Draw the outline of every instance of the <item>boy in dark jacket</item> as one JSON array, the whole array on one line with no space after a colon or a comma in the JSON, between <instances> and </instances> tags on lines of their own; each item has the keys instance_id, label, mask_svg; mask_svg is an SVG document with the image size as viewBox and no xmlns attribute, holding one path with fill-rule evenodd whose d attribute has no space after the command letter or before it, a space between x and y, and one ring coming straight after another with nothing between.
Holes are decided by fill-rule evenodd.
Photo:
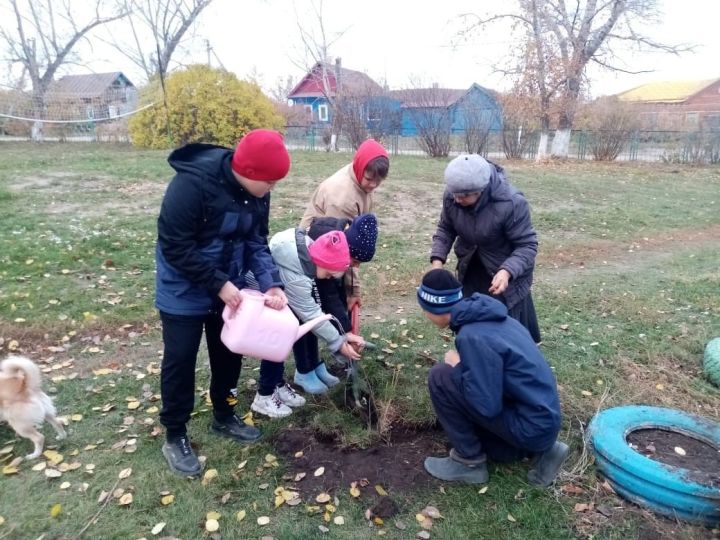
<instances>
[{"instance_id":1,"label":"boy in dark jacket","mask_svg":"<svg viewBox=\"0 0 720 540\"><path fill-rule=\"evenodd\" d=\"M560 407L555 378L550 368L528 332L519 322L510 317L504 303L485 295L477 293L463 300L462 285L449 271L435 268L425 275L417 293L418 301L426 317L440 328L450 327L456 335L455 344L457 349L446 352L444 363L430 369L428 385L434 409L453 447L446 458L427 457L424 468L433 476L443 480L485 484L488 480L487 459L504 462L533 457L528 475L528 482L546 487L554 481L568 453L567 445L557 440L560 427Z\"/></svg>"},{"instance_id":2,"label":"boy in dark jacket","mask_svg":"<svg viewBox=\"0 0 720 540\"><path fill-rule=\"evenodd\" d=\"M229 351L219 338L223 324L221 314L225 304L236 309L242 300L240 289L245 286L244 276L249 270L254 274L270 308L280 309L287 304L278 270L273 261L267 244L270 192L278 181L288 175L290 158L280 133L268 130L253 130L240 140L235 150L208 144L189 144L172 152L168 161L177 172L167 188L158 220L156 303L162 321L164 348L161 377L162 410L159 417L168 435L162 451L172 471L185 476L197 475L202 468L190 444L186 429L194 404L196 358L204 329L211 368L210 397L213 404L214 417L211 428L214 433L241 442L252 442L260 437L260 431L243 423L235 414L228 397L238 381L242 356Z\"/></svg>"}]
</instances>

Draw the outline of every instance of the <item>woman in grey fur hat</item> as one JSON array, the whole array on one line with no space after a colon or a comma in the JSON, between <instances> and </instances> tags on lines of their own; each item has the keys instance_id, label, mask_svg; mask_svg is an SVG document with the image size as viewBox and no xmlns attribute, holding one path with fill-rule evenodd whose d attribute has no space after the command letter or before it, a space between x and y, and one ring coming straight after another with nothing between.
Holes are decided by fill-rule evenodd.
<instances>
[{"instance_id":1,"label":"woman in grey fur hat","mask_svg":"<svg viewBox=\"0 0 720 540\"><path fill-rule=\"evenodd\" d=\"M508 182L503 168L476 154L458 156L447 165L444 175L446 184L441 215L434 235L430 257L433 268L442 268L453 245L458 259L457 274L463 286L463 294L467 297L476 292L491 296L501 301L507 306L509 314L525 326L536 343L542 340L531 294L534 267L538 244L537 235L531 223L529 205L523 194Z\"/></svg>"}]
</instances>

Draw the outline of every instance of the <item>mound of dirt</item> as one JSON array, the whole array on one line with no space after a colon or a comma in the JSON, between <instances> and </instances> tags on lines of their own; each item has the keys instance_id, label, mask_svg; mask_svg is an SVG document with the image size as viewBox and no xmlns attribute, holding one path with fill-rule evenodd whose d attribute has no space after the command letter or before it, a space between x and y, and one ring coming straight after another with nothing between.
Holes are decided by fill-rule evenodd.
<instances>
[{"instance_id":1,"label":"mound of dirt","mask_svg":"<svg viewBox=\"0 0 720 540\"><path fill-rule=\"evenodd\" d=\"M395 429L390 436L389 442L365 449L342 449L330 437L316 434L307 429L290 429L279 433L273 442L276 452L287 459L293 477L298 473L306 473L305 477L296 484L304 500L310 500L322 491L332 493L350 489L351 482L357 482L363 497L377 494L376 486L380 486L389 494L409 493L418 489L434 485L435 480L424 471L423 462L427 456L445 454L447 449L442 432L437 430L419 431L408 429ZM397 507L391 508L386 504L377 510L391 515L397 512ZM325 472L317 477L312 474L322 466ZM300 457L295 457L301 451Z\"/></svg>"}]
</instances>

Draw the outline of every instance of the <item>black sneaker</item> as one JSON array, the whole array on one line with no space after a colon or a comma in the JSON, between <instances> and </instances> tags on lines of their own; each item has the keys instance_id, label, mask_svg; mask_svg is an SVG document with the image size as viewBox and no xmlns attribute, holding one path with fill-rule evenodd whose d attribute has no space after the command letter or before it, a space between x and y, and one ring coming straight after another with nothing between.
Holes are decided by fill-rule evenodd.
<instances>
[{"instance_id":1,"label":"black sneaker","mask_svg":"<svg viewBox=\"0 0 720 540\"><path fill-rule=\"evenodd\" d=\"M191 446L189 438L185 435L180 438L165 442L162 447L162 452L165 457L168 464L172 471L182 476L194 476L199 474L202 470L202 466L194 452Z\"/></svg>"},{"instance_id":2,"label":"black sneaker","mask_svg":"<svg viewBox=\"0 0 720 540\"><path fill-rule=\"evenodd\" d=\"M259 439L261 435L261 431L255 427L246 425L242 420L234 414L226 419L219 420L214 417L211 427L211 431L217 435L229 438L242 443L249 443L254 442Z\"/></svg>"}]
</instances>

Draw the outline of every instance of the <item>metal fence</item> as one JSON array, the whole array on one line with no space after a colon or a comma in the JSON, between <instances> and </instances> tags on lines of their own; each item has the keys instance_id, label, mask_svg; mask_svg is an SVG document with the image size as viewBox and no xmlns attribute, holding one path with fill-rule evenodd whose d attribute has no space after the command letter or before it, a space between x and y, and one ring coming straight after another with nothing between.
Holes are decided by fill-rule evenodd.
<instances>
[{"instance_id":1,"label":"metal fence","mask_svg":"<svg viewBox=\"0 0 720 540\"><path fill-rule=\"evenodd\" d=\"M621 142L621 149L615 161L667 162L672 163L720 164L720 132L654 131L637 131L624 136ZM313 151L326 151L329 146L327 131L321 127L285 126L285 139L289 149ZM574 130L571 135L568 157L581 160L596 160L597 147L596 142L604 133L590 131ZM382 141L393 155L426 155L417 136L402 136L398 134L391 134L383 137ZM487 157L496 158L507 158L502 137L517 137L523 134L498 131L490 131L482 153ZM521 153L523 159L534 159L537 154L540 132L534 132L525 136L527 140ZM456 155L466 151L463 132L452 132L450 136L450 155ZM350 152L353 150L347 138L341 136L336 145L335 150ZM551 143L554 134L551 131L549 138Z\"/></svg>"}]
</instances>

